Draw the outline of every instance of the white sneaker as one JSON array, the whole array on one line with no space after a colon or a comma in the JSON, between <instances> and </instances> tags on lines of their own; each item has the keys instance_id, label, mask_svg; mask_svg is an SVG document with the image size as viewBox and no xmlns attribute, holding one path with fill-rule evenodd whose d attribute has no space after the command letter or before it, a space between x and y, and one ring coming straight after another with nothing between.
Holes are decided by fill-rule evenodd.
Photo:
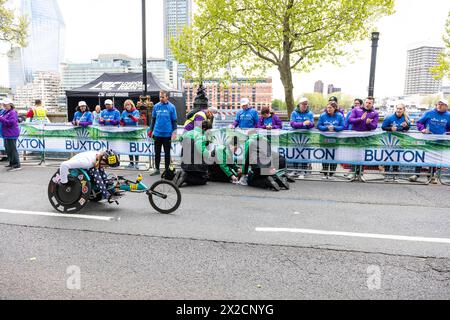
<instances>
[{"instance_id":1,"label":"white sneaker","mask_svg":"<svg viewBox=\"0 0 450 320\"><path fill-rule=\"evenodd\" d=\"M297 176L296 179L302 180L306 178L305 177L303 174L301 174Z\"/></svg>"},{"instance_id":2,"label":"white sneaker","mask_svg":"<svg viewBox=\"0 0 450 320\"><path fill-rule=\"evenodd\" d=\"M438 184L438 181L437 177L432 177L430 181L431 184Z\"/></svg>"},{"instance_id":3,"label":"white sneaker","mask_svg":"<svg viewBox=\"0 0 450 320\"><path fill-rule=\"evenodd\" d=\"M418 178L418 176L416 175L414 175L408 178L410 179L407 179L411 182L416 182Z\"/></svg>"},{"instance_id":4,"label":"white sneaker","mask_svg":"<svg viewBox=\"0 0 450 320\"><path fill-rule=\"evenodd\" d=\"M356 178L356 174L355 173L351 173L346 177L350 180L354 180Z\"/></svg>"}]
</instances>

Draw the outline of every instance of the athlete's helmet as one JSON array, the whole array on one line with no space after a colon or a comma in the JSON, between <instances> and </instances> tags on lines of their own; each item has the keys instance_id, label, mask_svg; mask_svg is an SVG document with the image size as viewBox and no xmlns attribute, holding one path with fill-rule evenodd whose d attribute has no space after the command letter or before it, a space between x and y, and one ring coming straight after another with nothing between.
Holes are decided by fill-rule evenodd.
<instances>
[{"instance_id":1,"label":"athlete's helmet","mask_svg":"<svg viewBox=\"0 0 450 320\"><path fill-rule=\"evenodd\" d=\"M106 150L103 156L103 160L111 167L116 167L120 166L120 160L118 154L114 151L110 149L108 150Z\"/></svg>"}]
</instances>

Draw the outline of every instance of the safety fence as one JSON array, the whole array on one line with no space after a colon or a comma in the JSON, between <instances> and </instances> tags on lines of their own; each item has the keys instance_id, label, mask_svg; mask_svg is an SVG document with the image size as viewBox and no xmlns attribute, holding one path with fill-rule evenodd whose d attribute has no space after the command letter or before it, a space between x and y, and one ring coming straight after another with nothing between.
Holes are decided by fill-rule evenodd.
<instances>
[{"instance_id":1,"label":"safety fence","mask_svg":"<svg viewBox=\"0 0 450 320\"><path fill-rule=\"evenodd\" d=\"M289 169L303 177L323 178L327 176L329 180L346 181L361 180L363 175L372 174L381 176L370 180L385 180L387 172L392 177L423 176L422 183L428 183L427 168L438 168L438 177L444 183L450 182L449 170L450 166L450 135L425 135L419 132L399 133L386 132L379 130L368 132L345 131L338 133L314 130L280 131L252 130L251 134L258 133L267 137L271 142L272 149L286 158ZM76 153L87 151L98 151L112 148L122 155L141 156L140 162L148 169L153 166L154 148L153 140L147 137L148 127L101 127L97 126L75 127L70 124L55 124L20 124L21 133L18 142L18 149L23 155L25 162L45 163L52 160L61 161ZM242 146L250 133L246 130L234 130L224 128L211 130L206 135L212 145L225 144L228 136L237 135ZM174 159L179 161L181 154L181 144L174 140L171 153ZM178 131L178 138L182 135L183 130L181 126ZM3 150L3 142L0 138L0 150ZM419 172L416 168L422 168Z\"/></svg>"}]
</instances>

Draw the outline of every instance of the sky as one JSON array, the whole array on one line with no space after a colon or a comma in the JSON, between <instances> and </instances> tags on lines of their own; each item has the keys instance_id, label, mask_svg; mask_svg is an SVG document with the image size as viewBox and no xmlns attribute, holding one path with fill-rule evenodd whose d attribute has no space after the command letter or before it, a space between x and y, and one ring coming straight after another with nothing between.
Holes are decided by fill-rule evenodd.
<instances>
[{"instance_id":1,"label":"sky","mask_svg":"<svg viewBox=\"0 0 450 320\"><path fill-rule=\"evenodd\" d=\"M102 53L122 53L134 57L140 57L142 52L141 41L141 0L57 0L59 4L66 26L65 57L66 62L88 62ZM450 0L396 0L396 13L379 21L377 27L380 33L375 84L375 96L403 95L407 50L418 43L443 45L442 37L447 16L450 9ZM326 87L329 83L341 88L344 93L361 97L367 94L370 67L371 43L369 39L368 41L357 43L351 47L360 51L353 64L347 63L342 67L324 65L307 74L303 73L294 75L294 96L297 97L303 93L313 91L315 81L322 80ZM147 0L147 57L163 57L163 0ZM278 72L272 69L269 74L273 79L274 98L283 99L284 95ZM0 56L0 85L7 85L7 60L4 54Z\"/></svg>"}]
</instances>

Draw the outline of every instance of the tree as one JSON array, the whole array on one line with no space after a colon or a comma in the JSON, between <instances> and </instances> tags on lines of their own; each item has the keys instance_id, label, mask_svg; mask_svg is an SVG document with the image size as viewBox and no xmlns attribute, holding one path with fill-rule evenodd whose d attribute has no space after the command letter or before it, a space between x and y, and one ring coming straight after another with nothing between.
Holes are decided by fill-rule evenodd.
<instances>
[{"instance_id":1,"label":"tree","mask_svg":"<svg viewBox=\"0 0 450 320\"><path fill-rule=\"evenodd\" d=\"M440 95L428 95L424 97L423 97L421 101L421 104L429 106L429 107L432 106L436 105L440 98L441 98Z\"/></svg>"},{"instance_id":2,"label":"tree","mask_svg":"<svg viewBox=\"0 0 450 320\"><path fill-rule=\"evenodd\" d=\"M443 38L445 45L444 51L438 56L438 64L434 67L430 69L433 74L435 79L437 80L441 79L445 76L450 78L450 12L449 10L448 18L446 22L445 31Z\"/></svg>"},{"instance_id":3,"label":"tree","mask_svg":"<svg viewBox=\"0 0 450 320\"><path fill-rule=\"evenodd\" d=\"M294 105L292 73L296 71L308 71L316 64L326 62L338 64L341 57L351 55L344 48L345 44L369 38L374 22L382 16L393 13L394 0L229 0L203 0L198 2L198 12L195 17L191 30L193 39L203 39L206 50L214 49L213 61L208 67L211 72L215 72L226 67L233 70L239 69L245 75L257 71L263 71L275 66L278 70L284 88L286 104L289 114L293 111ZM181 52L175 53L177 60L196 72L200 73L193 57L186 57L192 49L185 45ZM176 42L187 42L180 36Z\"/></svg>"},{"instance_id":4,"label":"tree","mask_svg":"<svg viewBox=\"0 0 450 320\"><path fill-rule=\"evenodd\" d=\"M16 45L22 47L26 46L27 31L28 25L27 19L23 16L16 16L13 10L7 8L5 4L8 0L0 0L0 41L9 43L11 46Z\"/></svg>"},{"instance_id":5,"label":"tree","mask_svg":"<svg viewBox=\"0 0 450 320\"><path fill-rule=\"evenodd\" d=\"M286 105L284 101L278 99L274 99L273 101L272 99L272 103L271 105L274 110L286 110Z\"/></svg>"}]
</instances>

